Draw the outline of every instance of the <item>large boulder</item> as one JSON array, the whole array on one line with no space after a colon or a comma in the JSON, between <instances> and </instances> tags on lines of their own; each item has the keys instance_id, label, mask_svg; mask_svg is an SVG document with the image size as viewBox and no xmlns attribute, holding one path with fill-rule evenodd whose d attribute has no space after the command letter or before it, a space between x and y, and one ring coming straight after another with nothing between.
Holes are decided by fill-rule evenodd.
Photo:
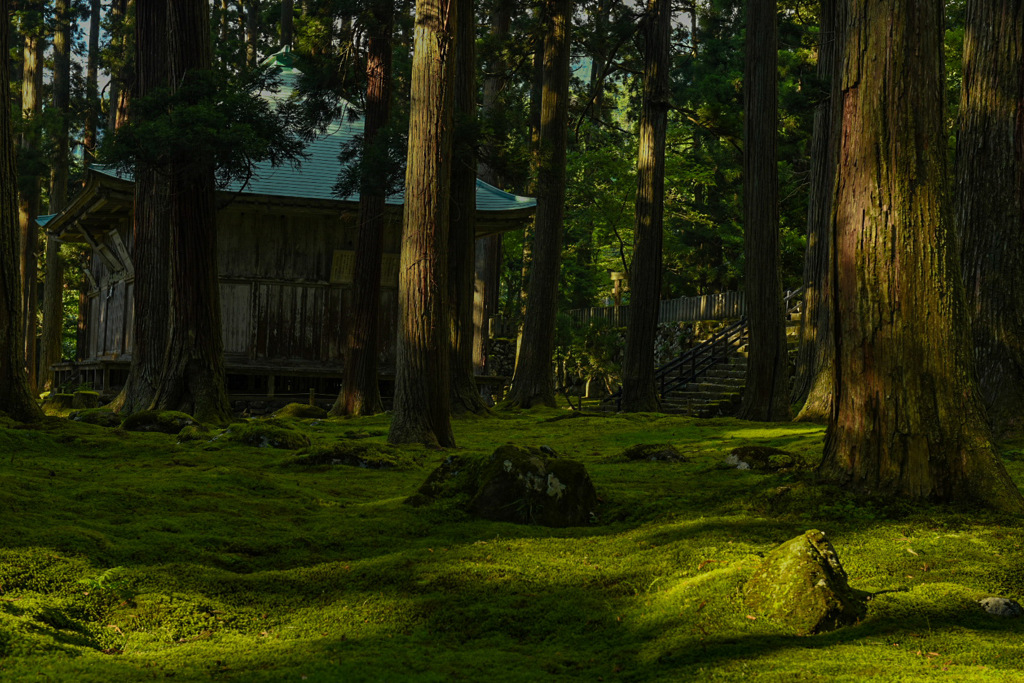
<instances>
[{"instance_id":1,"label":"large boulder","mask_svg":"<svg viewBox=\"0 0 1024 683\"><path fill-rule=\"evenodd\" d=\"M407 502L419 504L446 497L463 497L466 509L471 513L490 520L558 527L585 525L592 521L597 504L597 493L582 463L556 456L549 447L527 448L507 444L498 448L488 457L452 456L430 474L417 495Z\"/></svg>"},{"instance_id":2,"label":"large boulder","mask_svg":"<svg viewBox=\"0 0 1024 683\"><path fill-rule=\"evenodd\" d=\"M777 547L765 558L745 585L745 603L749 609L787 626L800 635L832 630L855 623L866 614L865 594L850 587L846 574L833 547L823 531L811 530Z\"/></svg>"}]
</instances>

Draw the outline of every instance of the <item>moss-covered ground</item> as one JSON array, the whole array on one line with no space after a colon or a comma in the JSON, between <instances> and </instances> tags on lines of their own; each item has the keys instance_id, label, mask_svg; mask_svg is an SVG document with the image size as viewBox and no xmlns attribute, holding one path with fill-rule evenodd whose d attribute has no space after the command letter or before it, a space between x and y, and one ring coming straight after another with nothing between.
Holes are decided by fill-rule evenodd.
<instances>
[{"instance_id":1,"label":"moss-covered ground","mask_svg":"<svg viewBox=\"0 0 1024 683\"><path fill-rule=\"evenodd\" d=\"M179 443L176 435L129 432L55 418L27 430L0 420L0 681L240 680L245 681L519 681L892 680L1024 681L1024 621L988 616L974 601L990 594L1024 600L1024 533L1019 520L971 510L854 500L845 491L817 486L810 471L767 473L724 466L727 451L742 444L775 446L818 462L824 429L798 424L761 425L728 419L701 420L657 415L561 418L565 412L534 411L455 422L459 453L489 453L500 444L545 445L585 463L602 499L596 524L583 528L553 529L473 520L451 503L415 508L402 503L449 452L418 447L388 452L388 468L342 466L295 451L248 445L211 430ZM800 637L743 608L741 588L763 554L810 527L827 531L855 588L876 593L863 622L833 633ZM388 417L353 420L278 419L309 436L314 451L347 441L383 443ZM626 447L642 442L674 444L686 462L632 462L621 455ZM1012 444L1005 449L1008 468L1019 483L1024 479L1024 459Z\"/></svg>"}]
</instances>

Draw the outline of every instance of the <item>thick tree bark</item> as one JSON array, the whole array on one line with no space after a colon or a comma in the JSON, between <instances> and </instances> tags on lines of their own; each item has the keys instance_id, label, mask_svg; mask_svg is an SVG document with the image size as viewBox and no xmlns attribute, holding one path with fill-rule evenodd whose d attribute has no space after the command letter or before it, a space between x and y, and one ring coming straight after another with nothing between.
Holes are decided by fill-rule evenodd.
<instances>
[{"instance_id":1,"label":"thick tree bark","mask_svg":"<svg viewBox=\"0 0 1024 683\"><path fill-rule=\"evenodd\" d=\"M0 110L0 412L18 421L33 421L42 415L29 390L23 360L24 347L22 318L21 276L19 270L20 244L17 187L17 172L10 107L4 105ZM10 1L0 0L0 54L9 55L9 35ZM0 65L0 102L10 103L10 93L8 68L9 60L5 59Z\"/></svg>"},{"instance_id":2,"label":"thick tree bark","mask_svg":"<svg viewBox=\"0 0 1024 683\"><path fill-rule=\"evenodd\" d=\"M162 164L137 164L135 170L135 199L133 217L132 259L136 275L134 285L133 347L128 378L122 390L112 403L113 410L128 414L153 408L162 369L168 334L170 275L170 201L166 158ZM170 87L167 37L168 29L168 7L166 0L139 5L135 23L136 73L135 93L140 99ZM139 111L132 111L133 123L141 124Z\"/></svg>"},{"instance_id":3,"label":"thick tree bark","mask_svg":"<svg viewBox=\"0 0 1024 683\"><path fill-rule=\"evenodd\" d=\"M363 135L363 180L360 193L359 228L354 273L354 308L346 350L344 386L331 412L335 415L371 415L383 411L379 388L378 363L381 263L385 228L386 172L382 159L386 152L386 145L381 134L390 117L392 55L393 6L388 0L373 4L369 11L366 106Z\"/></svg>"},{"instance_id":4,"label":"thick tree bark","mask_svg":"<svg viewBox=\"0 0 1024 683\"><path fill-rule=\"evenodd\" d=\"M820 0L821 21L818 53L817 76L830 84L828 98L815 108L810 156L811 167L807 225L807 244L804 271L804 303L801 320L799 349L791 401L802 405L796 420L826 422L832 410L834 346L832 335L831 309L829 303L833 254L831 220L836 167L838 159L841 107L840 85L842 61L842 29L839 25L838 0Z\"/></svg>"},{"instance_id":5,"label":"thick tree bark","mask_svg":"<svg viewBox=\"0 0 1024 683\"><path fill-rule=\"evenodd\" d=\"M630 312L622 370L621 410L629 412L660 410L660 403L654 381L654 346L660 309L664 204L664 181L667 120L670 103L669 76L670 60L671 0L649 0L644 28L644 97L640 123L640 136L637 169L638 179L633 256L629 277L631 293Z\"/></svg>"},{"instance_id":6,"label":"thick tree bark","mask_svg":"<svg viewBox=\"0 0 1024 683\"><path fill-rule=\"evenodd\" d=\"M538 167L537 205L526 310L514 377L506 404L510 407L528 408L539 404L556 406L552 365L557 308L566 185L566 161L571 17L572 5L571 0L546 0L544 4L547 32L545 38L543 66L544 82L541 110Z\"/></svg>"},{"instance_id":7,"label":"thick tree bark","mask_svg":"<svg viewBox=\"0 0 1024 683\"><path fill-rule=\"evenodd\" d=\"M416 10L404 216L404 229L400 263L399 296L399 329L397 349L394 412L388 439L390 443L425 443L451 447L455 444L450 421L447 279L449 200L452 146L455 39L458 25L456 0L417 0Z\"/></svg>"},{"instance_id":8,"label":"thick tree bark","mask_svg":"<svg viewBox=\"0 0 1024 683\"><path fill-rule=\"evenodd\" d=\"M1024 499L1006 472L992 444L974 374L968 320L951 217L945 195L948 177L943 116L943 3L850 0L842 86L843 124L834 213L835 269L833 296L836 353L835 400L819 474L826 480L866 492L909 499L970 502L1016 513L1024 511Z\"/></svg>"},{"instance_id":9,"label":"thick tree bark","mask_svg":"<svg viewBox=\"0 0 1024 683\"><path fill-rule=\"evenodd\" d=\"M231 415L225 384L218 270L214 167L212 159L172 159L169 176L170 219L171 296L167 350L154 404L158 409L186 411L203 422L224 423ZM212 65L208 7L205 0L176 0L170 4L168 42L170 50L169 70L172 86L181 89Z\"/></svg>"},{"instance_id":10,"label":"thick tree bark","mask_svg":"<svg viewBox=\"0 0 1024 683\"><path fill-rule=\"evenodd\" d=\"M962 248L962 267L968 311L973 320L973 346L981 394L996 436L1019 435L1024 429L1024 4L1007 0L970 0L967 4L960 123L957 145L956 222Z\"/></svg>"},{"instance_id":11,"label":"thick tree bark","mask_svg":"<svg viewBox=\"0 0 1024 683\"><path fill-rule=\"evenodd\" d=\"M53 161L49 199L49 210L52 215L59 212L67 205L70 158L70 124L69 117L71 82L71 30L68 0L56 0L55 5L56 29L54 35L53 105L59 120L56 135L55 157ZM39 352L38 384L41 390L53 389L51 367L62 359L61 347L63 320L64 259L61 254L60 242L47 234L45 275L42 308L42 331Z\"/></svg>"},{"instance_id":12,"label":"thick tree bark","mask_svg":"<svg viewBox=\"0 0 1024 683\"><path fill-rule=\"evenodd\" d=\"M20 244L20 259L19 270L22 280L21 290L23 299L22 310L24 353L24 362L27 369L29 390L35 392L37 384L37 264L37 251L39 247L39 229L36 219L40 214L40 180L37 176L23 184L19 204ZM30 158L38 153L40 146L37 127L32 122L38 120L42 109L43 72L43 57L45 42L35 31L42 30L34 28L25 36L22 90L22 107L23 117L28 126L21 138L21 152Z\"/></svg>"},{"instance_id":13,"label":"thick tree bark","mask_svg":"<svg viewBox=\"0 0 1024 683\"><path fill-rule=\"evenodd\" d=\"M98 89L98 68L100 56L99 40L101 16L101 0L90 0L90 25L88 43L88 51L86 73L86 104L85 127L83 142L86 165L96 160L96 149L98 140L97 131L100 108Z\"/></svg>"},{"instance_id":14,"label":"thick tree bark","mask_svg":"<svg viewBox=\"0 0 1024 683\"><path fill-rule=\"evenodd\" d=\"M777 145L777 21L775 0L752 0L747 5L746 55L744 81L744 208L745 290L749 328L748 358L745 388L738 418L759 421L789 420L789 376L780 267L778 206Z\"/></svg>"},{"instance_id":15,"label":"thick tree bark","mask_svg":"<svg viewBox=\"0 0 1024 683\"><path fill-rule=\"evenodd\" d=\"M475 20L472 0L457 0L459 21L456 42L454 109L457 132L451 175L449 252L450 356L452 411L455 415L484 413L488 410L480 395L474 378L473 359L476 208L476 173L477 161L475 132L477 123L476 82Z\"/></svg>"}]
</instances>

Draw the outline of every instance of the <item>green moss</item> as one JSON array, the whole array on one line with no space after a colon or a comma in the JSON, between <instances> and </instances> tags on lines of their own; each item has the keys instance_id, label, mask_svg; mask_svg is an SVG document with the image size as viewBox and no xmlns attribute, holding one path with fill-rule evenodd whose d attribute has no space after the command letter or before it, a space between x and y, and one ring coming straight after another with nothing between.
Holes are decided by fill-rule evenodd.
<instances>
[{"instance_id":1,"label":"green moss","mask_svg":"<svg viewBox=\"0 0 1024 683\"><path fill-rule=\"evenodd\" d=\"M338 465L374 469L386 469L419 467L422 463L424 453L395 447L386 444L350 442L344 441L315 447L307 454L294 458L289 464L306 467L329 466Z\"/></svg>"},{"instance_id":2,"label":"green moss","mask_svg":"<svg viewBox=\"0 0 1024 683\"><path fill-rule=\"evenodd\" d=\"M115 428L120 426L122 422L122 418L109 409L103 408L96 408L71 412L68 417L69 419L87 424L97 425L102 427Z\"/></svg>"},{"instance_id":3,"label":"green moss","mask_svg":"<svg viewBox=\"0 0 1024 683\"><path fill-rule=\"evenodd\" d=\"M186 413L174 411L157 411L140 411L127 416L122 423L122 428L127 431L152 432L158 432L168 434L178 434L184 427L199 424L196 420Z\"/></svg>"},{"instance_id":4,"label":"green moss","mask_svg":"<svg viewBox=\"0 0 1024 683\"><path fill-rule=\"evenodd\" d=\"M327 417L327 411L323 409L313 405L297 403L290 403L275 412L274 415L278 417L287 417L301 419L323 419Z\"/></svg>"},{"instance_id":5,"label":"green moss","mask_svg":"<svg viewBox=\"0 0 1024 683\"><path fill-rule=\"evenodd\" d=\"M297 430L282 420L256 420L244 423L232 425L225 433L228 440L254 447L296 450L309 447L311 443L310 438L305 434Z\"/></svg>"},{"instance_id":6,"label":"green moss","mask_svg":"<svg viewBox=\"0 0 1024 683\"><path fill-rule=\"evenodd\" d=\"M561 529L477 520L456 504L402 505L425 480L423 468L281 467L288 453L224 438L184 442L159 433L127 432L53 418L29 428L0 421L0 680L304 680L600 680L902 680L1009 681L1024 678L1024 620L996 619L979 610L975 599L990 595L1024 598L1024 534L1017 519L968 510L857 499L841 489L818 487L807 471L745 473L719 467L725 454L739 445L765 445L799 455L812 466L820 459L824 428L801 424L762 425L724 418L701 420L655 414L547 421L556 411L527 411L454 423L459 450L398 449L431 468L447 460L482 463L505 442L541 444L585 465L603 500L598 525ZM801 637L744 607L742 588L759 561L780 543L814 526L827 529L853 585L875 594L861 623L829 634ZM262 422L309 437L313 449L352 441L383 445L388 416L308 424L286 419ZM623 461L616 456L637 443L671 443L687 460L669 465ZM1024 482L1024 460L1007 465L1015 480Z\"/></svg>"}]
</instances>

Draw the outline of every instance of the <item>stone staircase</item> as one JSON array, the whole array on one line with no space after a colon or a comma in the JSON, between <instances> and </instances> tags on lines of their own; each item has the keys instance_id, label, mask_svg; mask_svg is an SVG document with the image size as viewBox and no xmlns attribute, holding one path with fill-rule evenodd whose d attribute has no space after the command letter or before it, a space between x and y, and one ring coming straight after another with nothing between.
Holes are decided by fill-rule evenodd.
<instances>
[{"instance_id":1,"label":"stone staircase","mask_svg":"<svg viewBox=\"0 0 1024 683\"><path fill-rule=\"evenodd\" d=\"M664 412L704 418L733 415L739 407L745 386L747 357L748 332L746 319L742 318L711 335L709 339L686 351L676 358L656 370L656 384ZM802 289L787 293L785 300L786 310L786 334L789 353L791 377L794 368L799 337L801 299ZM602 401L602 408L618 410L621 394L621 390Z\"/></svg>"},{"instance_id":2,"label":"stone staircase","mask_svg":"<svg viewBox=\"0 0 1024 683\"><path fill-rule=\"evenodd\" d=\"M726 358L706 370L699 380L666 391L662 398L663 412L705 418L734 415L739 407L745 386L748 352L747 348L748 340L745 332L736 342ZM792 374L799 342L800 312L793 312L786 317L786 336Z\"/></svg>"}]
</instances>

